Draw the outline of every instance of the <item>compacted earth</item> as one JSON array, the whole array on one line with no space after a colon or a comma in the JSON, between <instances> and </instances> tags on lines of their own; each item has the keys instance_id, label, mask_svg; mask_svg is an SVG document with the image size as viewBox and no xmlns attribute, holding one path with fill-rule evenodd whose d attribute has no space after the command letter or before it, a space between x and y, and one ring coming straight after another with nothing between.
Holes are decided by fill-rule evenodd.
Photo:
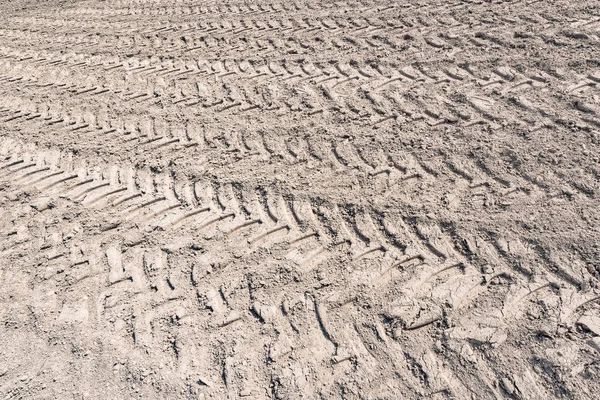
<instances>
[{"instance_id":1,"label":"compacted earth","mask_svg":"<svg viewBox=\"0 0 600 400\"><path fill-rule=\"evenodd\" d=\"M0 399L14 399L597 399L600 392L600 11L597 1L351 0L341 2L258 0L191 1L143 0L73 1L5 0L0 3Z\"/></svg>"}]
</instances>

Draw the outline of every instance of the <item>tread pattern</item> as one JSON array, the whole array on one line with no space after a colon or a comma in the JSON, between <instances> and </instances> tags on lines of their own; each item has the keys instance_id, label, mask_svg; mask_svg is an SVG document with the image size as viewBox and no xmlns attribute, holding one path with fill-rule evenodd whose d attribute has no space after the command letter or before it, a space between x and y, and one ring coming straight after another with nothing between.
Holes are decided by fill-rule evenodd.
<instances>
[{"instance_id":1,"label":"tread pattern","mask_svg":"<svg viewBox=\"0 0 600 400\"><path fill-rule=\"evenodd\" d=\"M121 0L33 6L27 1L0 6L7 23L0 30L0 215L3 219L0 248L0 360L0 393L8 398L60 396L65 371L81 378L80 389L90 396L132 397L209 398L319 398L593 398L598 388L597 356L600 349L598 231L600 74L597 63L599 19L589 2L531 1L383 2L178 2ZM24 339L39 346L28 355L7 343Z\"/></svg>"}]
</instances>

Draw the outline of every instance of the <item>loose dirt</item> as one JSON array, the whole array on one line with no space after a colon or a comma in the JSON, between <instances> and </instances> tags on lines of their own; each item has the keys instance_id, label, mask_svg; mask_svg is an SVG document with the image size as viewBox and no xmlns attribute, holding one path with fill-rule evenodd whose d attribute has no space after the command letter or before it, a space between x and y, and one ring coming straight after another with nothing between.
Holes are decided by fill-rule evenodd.
<instances>
[{"instance_id":1,"label":"loose dirt","mask_svg":"<svg viewBox=\"0 0 600 400\"><path fill-rule=\"evenodd\" d=\"M595 1L303 1L16 1L0 5L0 398L363 399L596 399L600 390L600 41L600 13Z\"/></svg>"}]
</instances>

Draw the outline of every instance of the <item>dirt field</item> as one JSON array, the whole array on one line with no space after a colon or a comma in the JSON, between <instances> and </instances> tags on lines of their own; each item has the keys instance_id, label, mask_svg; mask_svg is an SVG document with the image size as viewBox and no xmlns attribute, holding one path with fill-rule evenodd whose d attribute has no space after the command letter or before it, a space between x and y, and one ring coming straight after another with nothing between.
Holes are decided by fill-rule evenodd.
<instances>
[{"instance_id":1,"label":"dirt field","mask_svg":"<svg viewBox=\"0 0 600 400\"><path fill-rule=\"evenodd\" d=\"M111 0L107 1L4 1L0 10L0 399L549 399L598 399L600 380L600 10L596 1L356 0L337 2Z\"/></svg>"}]
</instances>

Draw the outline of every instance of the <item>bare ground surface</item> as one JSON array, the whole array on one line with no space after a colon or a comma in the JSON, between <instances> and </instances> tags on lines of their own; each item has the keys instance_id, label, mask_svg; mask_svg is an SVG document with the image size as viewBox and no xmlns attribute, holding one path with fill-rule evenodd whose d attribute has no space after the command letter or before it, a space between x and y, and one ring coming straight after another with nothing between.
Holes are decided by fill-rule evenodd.
<instances>
[{"instance_id":1,"label":"bare ground surface","mask_svg":"<svg viewBox=\"0 0 600 400\"><path fill-rule=\"evenodd\" d=\"M600 9L595 1L451 1L246 2L120 1L4 1L0 6L0 388L1 398L386 399L596 399L600 390L600 91Z\"/></svg>"}]
</instances>

